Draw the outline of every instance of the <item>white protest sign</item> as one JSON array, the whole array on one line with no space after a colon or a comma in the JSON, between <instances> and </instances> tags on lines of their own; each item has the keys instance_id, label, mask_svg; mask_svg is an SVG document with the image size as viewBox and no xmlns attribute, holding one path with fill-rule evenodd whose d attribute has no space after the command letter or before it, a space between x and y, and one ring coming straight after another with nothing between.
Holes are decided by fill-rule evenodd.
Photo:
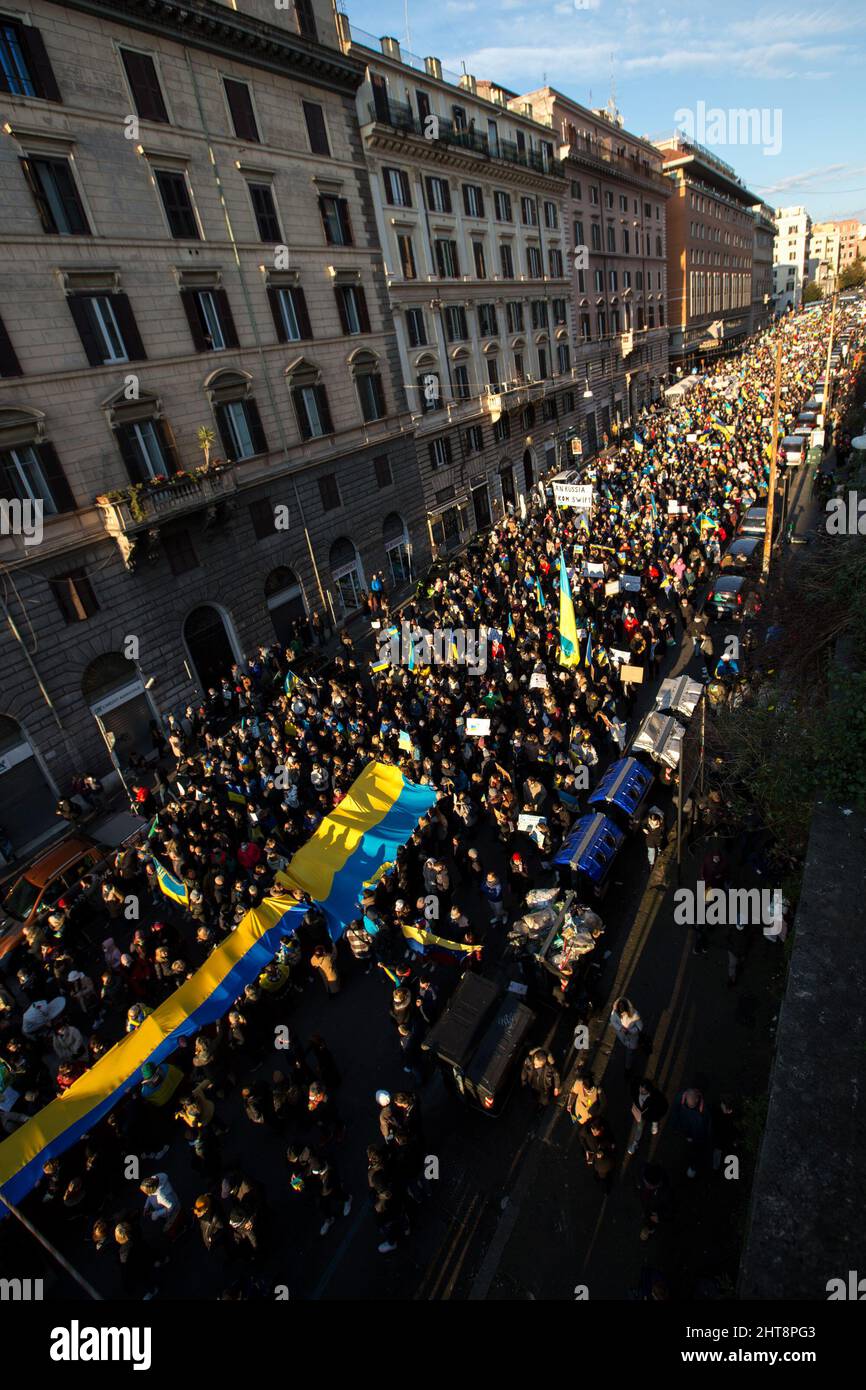
<instances>
[{"instance_id":1,"label":"white protest sign","mask_svg":"<svg viewBox=\"0 0 866 1390\"><path fill-rule=\"evenodd\" d=\"M478 718L467 718L465 725L465 730L467 735L472 736L485 736L490 734L491 727L491 723L490 719Z\"/></svg>"},{"instance_id":2,"label":"white protest sign","mask_svg":"<svg viewBox=\"0 0 866 1390\"><path fill-rule=\"evenodd\" d=\"M533 814L520 814L518 817L517 830L523 832L532 832L544 819L542 816Z\"/></svg>"},{"instance_id":3,"label":"white protest sign","mask_svg":"<svg viewBox=\"0 0 866 1390\"><path fill-rule=\"evenodd\" d=\"M619 592L619 579L613 579L605 583L605 596L609 597Z\"/></svg>"},{"instance_id":4,"label":"white protest sign","mask_svg":"<svg viewBox=\"0 0 866 1390\"><path fill-rule=\"evenodd\" d=\"M531 674L529 685L530 689L547 689L547 676L542 672L535 672Z\"/></svg>"},{"instance_id":5,"label":"white protest sign","mask_svg":"<svg viewBox=\"0 0 866 1390\"><path fill-rule=\"evenodd\" d=\"M583 566L583 576L593 578L603 578L605 570L603 564L591 562L585 562Z\"/></svg>"},{"instance_id":6,"label":"white protest sign","mask_svg":"<svg viewBox=\"0 0 866 1390\"><path fill-rule=\"evenodd\" d=\"M619 587L621 592L640 592L641 581L639 576L624 574L619 577Z\"/></svg>"},{"instance_id":7,"label":"white protest sign","mask_svg":"<svg viewBox=\"0 0 866 1390\"><path fill-rule=\"evenodd\" d=\"M554 499L557 507L571 507L581 513L589 514L592 506L593 490L592 485L560 481L556 477L553 481Z\"/></svg>"},{"instance_id":8,"label":"white protest sign","mask_svg":"<svg viewBox=\"0 0 866 1390\"><path fill-rule=\"evenodd\" d=\"M631 659L631 653L627 650L615 649L611 648L610 654L615 663L628 663Z\"/></svg>"}]
</instances>

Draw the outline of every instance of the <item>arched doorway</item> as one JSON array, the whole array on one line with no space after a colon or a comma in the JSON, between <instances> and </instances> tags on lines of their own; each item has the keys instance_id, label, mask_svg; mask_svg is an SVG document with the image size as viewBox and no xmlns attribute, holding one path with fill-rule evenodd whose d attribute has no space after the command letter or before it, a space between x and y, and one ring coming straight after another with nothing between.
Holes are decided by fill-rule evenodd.
<instances>
[{"instance_id":1,"label":"arched doorway","mask_svg":"<svg viewBox=\"0 0 866 1390\"><path fill-rule=\"evenodd\" d=\"M54 828L56 824L55 809L57 790L26 734L17 721L7 716L0 716L0 820L2 824L2 840L10 842L13 850L19 852ZM7 857L0 848L0 864L4 863Z\"/></svg>"},{"instance_id":2,"label":"arched doorway","mask_svg":"<svg viewBox=\"0 0 866 1390\"><path fill-rule=\"evenodd\" d=\"M354 544L349 538L341 537L332 544L329 560L331 572L336 588L342 615L354 612L360 605L365 582L359 556Z\"/></svg>"},{"instance_id":3,"label":"arched doorway","mask_svg":"<svg viewBox=\"0 0 866 1390\"><path fill-rule=\"evenodd\" d=\"M530 490L534 483L534 461L532 449L525 449L523 456L523 461L525 485L526 492Z\"/></svg>"},{"instance_id":4,"label":"arched doorway","mask_svg":"<svg viewBox=\"0 0 866 1390\"><path fill-rule=\"evenodd\" d=\"M82 694L104 738L113 735L113 755L121 767L127 766L131 752L145 757L154 751L149 724L158 715L145 688L136 663L119 652L108 652L98 657L87 666L82 681Z\"/></svg>"},{"instance_id":5,"label":"arched doorway","mask_svg":"<svg viewBox=\"0 0 866 1390\"><path fill-rule=\"evenodd\" d=\"M233 664L241 658L234 635L230 630L228 617L218 608L209 604L203 604L192 610L184 621L183 636L193 667L193 671L202 690L206 691L229 675Z\"/></svg>"},{"instance_id":6,"label":"arched doorway","mask_svg":"<svg viewBox=\"0 0 866 1390\"><path fill-rule=\"evenodd\" d=\"M282 646L287 646L292 637L294 624L297 620L306 618L306 607L301 587L294 572L287 567L282 566L273 570L266 579L264 589L267 605L276 637Z\"/></svg>"}]
</instances>

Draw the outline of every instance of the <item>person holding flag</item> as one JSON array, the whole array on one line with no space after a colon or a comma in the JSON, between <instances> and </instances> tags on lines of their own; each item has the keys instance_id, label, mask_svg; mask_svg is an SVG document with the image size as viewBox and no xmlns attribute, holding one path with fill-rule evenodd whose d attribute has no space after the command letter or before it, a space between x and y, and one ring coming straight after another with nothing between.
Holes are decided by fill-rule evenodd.
<instances>
[{"instance_id":1,"label":"person holding flag","mask_svg":"<svg viewBox=\"0 0 866 1390\"><path fill-rule=\"evenodd\" d=\"M560 607L559 635L560 639L559 664L565 666L571 666L580 664L580 657L574 608L569 578L562 549L560 547L559 560Z\"/></svg>"}]
</instances>

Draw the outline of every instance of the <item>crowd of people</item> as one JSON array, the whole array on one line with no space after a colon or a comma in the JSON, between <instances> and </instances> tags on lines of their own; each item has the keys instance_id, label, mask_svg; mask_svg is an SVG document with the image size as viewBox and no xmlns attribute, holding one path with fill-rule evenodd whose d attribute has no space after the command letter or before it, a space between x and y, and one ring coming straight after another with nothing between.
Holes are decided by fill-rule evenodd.
<instances>
[{"instance_id":1,"label":"crowd of people","mask_svg":"<svg viewBox=\"0 0 866 1390\"><path fill-rule=\"evenodd\" d=\"M73 1261L77 1242L90 1242L131 1297L152 1295L181 1232L196 1227L206 1250L226 1263L226 1297L242 1297L268 1249L270 1192L226 1161L226 1103L239 1100L249 1126L244 1145L267 1133L286 1146L286 1185L293 1201L315 1200L324 1239L353 1203L333 1157L346 1132L338 1104L341 1073L323 1037L274 1039L295 996L316 987L324 992L332 1041L340 1034L340 993L347 980L378 972L406 1088L379 1096L378 1137L367 1150L369 1199L382 1255L398 1249L427 1195L420 1093L430 1073L422 1042L464 969L479 970L503 948L510 919L584 807L587 790L625 747L640 681L618 676L623 658L650 683L685 632L707 656L708 630L700 611L707 584L746 509L767 496L776 340L784 341L780 426L786 431L822 370L827 326L820 317L798 314L753 342L724 379L703 379L677 401L652 404L618 442L581 469L594 490L591 516L557 508L543 485L524 516L509 514L475 545L471 559L443 557L396 616L380 576L370 610L384 627L395 620L412 630L473 631L486 646L485 670L454 661L370 665L343 631L336 654L318 675L302 670L306 647L324 636L322 618L287 648L263 648L154 734L157 768L139 778L135 804L153 825L147 840L123 851L86 910L71 901L29 928L0 999L0 1089L17 1097L0 1112L7 1133L76 1081L117 1039L140 1025L274 887L275 879L372 759L399 765L409 780L435 787L438 799L386 872L367 888L338 942L311 900L301 925L218 1024L208 1026L169 1060L144 1067L141 1083L71 1150L50 1162L23 1208ZM560 1075L547 1052L529 1057L522 1077L543 1104L557 1099L580 1127L587 1164L606 1183L613 1167L613 1145L600 1089L583 1069L563 1100ZM697 1088L688 1086L672 1103L673 1120L690 1146L690 1173L712 1162L713 1134L723 1129L726 1100L712 1108ZM669 1107L652 1083L634 1075L628 1153L635 1154L647 1127L655 1134ZM578 664L559 664L559 555L569 570L580 645ZM456 965L407 950L404 928L428 929L433 899L438 936L466 948ZM668 1208L667 1176L649 1163L641 1175L644 1230L651 1233ZM640 1040L640 1017L629 1000L619 1000L612 1021L629 1058ZM202 1188L189 1211L177 1196L175 1166L189 1162ZM180 908L160 891L157 861L186 887L189 904ZM650 866L664 843L664 821L656 813L645 829ZM134 1201L123 1162L139 1154L142 1168ZM517 829L519 816L543 817L536 840ZM467 722L489 719L489 734L469 735ZM637 576L637 587L614 585L620 575Z\"/></svg>"}]
</instances>

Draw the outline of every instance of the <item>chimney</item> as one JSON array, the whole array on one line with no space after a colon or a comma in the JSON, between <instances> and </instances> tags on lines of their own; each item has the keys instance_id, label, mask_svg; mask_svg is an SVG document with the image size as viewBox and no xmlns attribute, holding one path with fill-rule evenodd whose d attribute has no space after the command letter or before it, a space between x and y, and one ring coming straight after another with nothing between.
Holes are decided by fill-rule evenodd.
<instances>
[{"instance_id":1,"label":"chimney","mask_svg":"<svg viewBox=\"0 0 866 1390\"><path fill-rule=\"evenodd\" d=\"M380 38L380 43L383 54L401 62L400 44L398 40L389 36L385 36Z\"/></svg>"},{"instance_id":2,"label":"chimney","mask_svg":"<svg viewBox=\"0 0 866 1390\"><path fill-rule=\"evenodd\" d=\"M473 95L477 95L477 85L475 76L468 74L463 74L458 81L461 88Z\"/></svg>"},{"instance_id":3,"label":"chimney","mask_svg":"<svg viewBox=\"0 0 866 1390\"><path fill-rule=\"evenodd\" d=\"M424 59L425 70L428 75L438 80L442 80L442 67L441 62L437 57L429 56Z\"/></svg>"}]
</instances>

